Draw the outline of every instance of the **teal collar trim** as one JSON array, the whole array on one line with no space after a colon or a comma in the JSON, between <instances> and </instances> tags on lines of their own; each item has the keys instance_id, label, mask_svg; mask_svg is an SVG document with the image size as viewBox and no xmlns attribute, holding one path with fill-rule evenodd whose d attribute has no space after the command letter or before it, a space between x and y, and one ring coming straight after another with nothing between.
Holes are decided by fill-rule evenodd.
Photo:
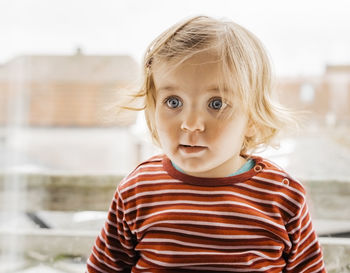
<instances>
[{"instance_id":1,"label":"teal collar trim","mask_svg":"<svg viewBox=\"0 0 350 273\"><path fill-rule=\"evenodd\" d=\"M253 159L249 159L240 169L233 173L227 176L228 177L234 176L248 171L253 168L255 164L255 160ZM180 172L182 173L186 173L184 171L172 162L171 162L174 168Z\"/></svg>"}]
</instances>

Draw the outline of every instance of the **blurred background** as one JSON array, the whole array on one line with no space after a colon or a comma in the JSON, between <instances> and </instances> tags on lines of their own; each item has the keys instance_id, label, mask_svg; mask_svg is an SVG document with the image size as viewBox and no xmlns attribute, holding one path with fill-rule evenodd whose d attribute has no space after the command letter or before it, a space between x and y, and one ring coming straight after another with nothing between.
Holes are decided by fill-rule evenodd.
<instances>
[{"instance_id":1,"label":"blurred background","mask_svg":"<svg viewBox=\"0 0 350 273\"><path fill-rule=\"evenodd\" d=\"M185 1L137 0L122 1L102 0L0 0L0 272L83 272L86 258L102 225L117 183L140 162L159 151L153 145L147 132L142 112L116 112L116 106L128 91L137 89L140 83L142 57L148 44L164 30L185 17L201 14L234 20L256 34L264 44L272 60L275 74L275 89L281 102L296 110L307 111L301 131L284 134L279 150L269 149L261 152L302 181L308 191L311 214L325 253L328 272L350 272L350 125L350 2L346 0L310 0L306 1L250 0Z\"/></svg>"}]
</instances>

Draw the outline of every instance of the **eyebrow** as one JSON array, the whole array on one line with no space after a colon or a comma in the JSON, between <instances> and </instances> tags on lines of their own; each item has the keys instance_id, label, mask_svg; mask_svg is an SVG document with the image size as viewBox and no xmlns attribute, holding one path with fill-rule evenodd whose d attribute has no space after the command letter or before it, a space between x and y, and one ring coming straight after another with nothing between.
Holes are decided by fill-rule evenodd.
<instances>
[{"instance_id":1,"label":"eyebrow","mask_svg":"<svg viewBox=\"0 0 350 273\"><path fill-rule=\"evenodd\" d=\"M162 86L158 88L156 88L157 91L161 90L168 91L174 91L179 89L179 87L170 85L165 85L167 86Z\"/></svg>"},{"instance_id":2,"label":"eyebrow","mask_svg":"<svg viewBox=\"0 0 350 273\"><path fill-rule=\"evenodd\" d=\"M158 88L155 89L158 91L163 91L161 90L168 91L175 91L181 89L178 86L174 85L164 85L166 86L161 86ZM216 85L213 85L209 86L206 90L206 91L219 92L220 92L220 90L219 86ZM228 91L225 87L223 91L226 92Z\"/></svg>"},{"instance_id":3,"label":"eyebrow","mask_svg":"<svg viewBox=\"0 0 350 273\"><path fill-rule=\"evenodd\" d=\"M217 86L211 86L206 90L208 91L212 91L219 92L220 90L221 89ZM224 90L225 92L225 89Z\"/></svg>"}]
</instances>

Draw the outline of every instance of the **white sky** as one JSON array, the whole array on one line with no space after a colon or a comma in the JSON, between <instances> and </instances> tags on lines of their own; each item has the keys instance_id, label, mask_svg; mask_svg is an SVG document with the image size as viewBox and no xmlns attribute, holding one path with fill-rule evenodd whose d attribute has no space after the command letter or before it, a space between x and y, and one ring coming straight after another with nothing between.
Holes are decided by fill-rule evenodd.
<instances>
[{"instance_id":1,"label":"white sky","mask_svg":"<svg viewBox=\"0 0 350 273\"><path fill-rule=\"evenodd\" d=\"M230 18L254 32L263 42L271 55L276 74L283 75L321 74L326 63L335 64L350 64L350 0L295 0L291 1L279 0L156 0L0 0L0 63L4 63L15 56L27 54L73 54L76 47L80 46L85 54L128 54L134 57L136 61L140 62L147 45L160 33L168 27L184 17L201 14L213 16Z\"/></svg>"}]
</instances>

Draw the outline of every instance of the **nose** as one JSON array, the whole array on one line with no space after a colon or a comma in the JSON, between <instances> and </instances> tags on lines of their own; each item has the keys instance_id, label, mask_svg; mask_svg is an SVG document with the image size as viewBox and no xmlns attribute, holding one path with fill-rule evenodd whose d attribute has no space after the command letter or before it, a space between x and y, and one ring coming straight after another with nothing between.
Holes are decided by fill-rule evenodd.
<instances>
[{"instance_id":1,"label":"nose","mask_svg":"<svg viewBox=\"0 0 350 273\"><path fill-rule=\"evenodd\" d=\"M199 112L198 112L193 109L189 109L186 113L183 113L182 123L181 124L181 128L183 131L192 132L201 132L205 130L205 125L203 115Z\"/></svg>"}]
</instances>

